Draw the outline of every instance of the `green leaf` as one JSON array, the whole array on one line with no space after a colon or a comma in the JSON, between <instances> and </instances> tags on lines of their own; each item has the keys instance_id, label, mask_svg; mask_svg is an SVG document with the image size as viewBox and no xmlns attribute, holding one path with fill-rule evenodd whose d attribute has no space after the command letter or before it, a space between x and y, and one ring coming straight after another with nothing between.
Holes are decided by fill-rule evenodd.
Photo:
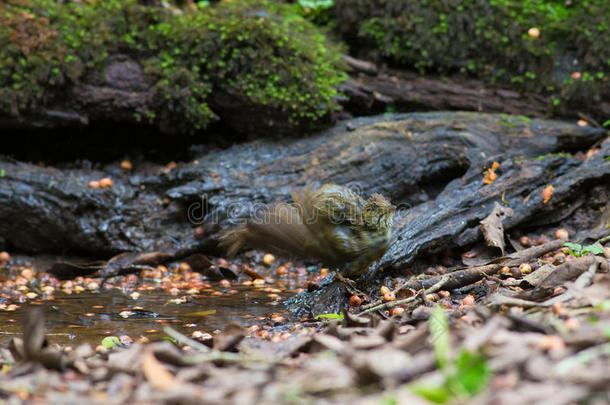
<instances>
[{"instance_id":1,"label":"green leaf","mask_svg":"<svg viewBox=\"0 0 610 405\"><path fill-rule=\"evenodd\" d=\"M169 341L175 345L175 346L180 347L179 343L174 338L167 336L166 336L161 339Z\"/></svg>"},{"instance_id":2,"label":"green leaf","mask_svg":"<svg viewBox=\"0 0 610 405\"><path fill-rule=\"evenodd\" d=\"M446 370L449 360L449 343L449 332L448 319L446 313L441 307L437 305L430 316L429 323L430 331L438 366L442 370Z\"/></svg>"},{"instance_id":3,"label":"green leaf","mask_svg":"<svg viewBox=\"0 0 610 405\"><path fill-rule=\"evenodd\" d=\"M188 313L184 314L184 316L200 317L204 317L215 314L216 312L216 310L202 310L204 311L200 311Z\"/></svg>"},{"instance_id":4,"label":"green leaf","mask_svg":"<svg viewBox=\"0 0 610 405\"><path fill-rule=\"evenodd\" d=\"M101 340L101 345L108 349L114 349L114 348L122 346L122 344L120 340L117 336L108 336Z\"/></svg>"},{"instance_id":5,"label":"green leaf","mask_svg":"<svg viewBox=\"0 0 610 405\"><path fill-rule=\"evenodd\" d=\"M610 120L605 121L602 125L603 127L607 127L610 126Z\"/></svg>"},{"instance_id":6,"label":"green leaf","mask_svg":"<svg viewBox=\"0 0 610 405\"><path fill-rule=\"evenodd\" d=\"M395 396L393 395L382 398L380 405L398 405L398 402ZM294 402L296 402L295 400Z\"/></svg>"},{"instance_id":7,"label":"green leaf","mask_svg":"<svg viewBox=\"0 0 610 405\"><path fill-rule=\"evenodd\" d=\"M595 309L603 312L610 311L610 299L606 299L598 304L594 307Z\"/></svg>"},{"instance_id":8,"label":"green leaf","mask_svg":"<svg viewBox=\"0 0 610 405\"><path fill-rule=\"evenodd\" d=\"M561 246L568 248L568 249L567 253L575 257L580 257L583 249L582 245L576 243L566 242Z\"/></svg>"},{"instance_id":9,"label":"green leaf","mask_svg":"<svg viewBox=\"0 0 610 405\"><path fill-rule=\"evenodd\" d=\"M325 9L329 8L333 6L334 2L333 0L298 0L298 3L301 7L310 9L315 10L321 9Z\"/></svg>"},{"instance_id":10,"label":"green leaf","mask_svg":"<svg viewBox=\"0 0 610 405\"><path fill-rule=\"evenodd\" d=\"M584 255L588 253L592 253L595 255L602 255L604 254L604 250L602 246L598 243L590 245L587 245L583 247L582 254Z\"/></svg>"},{"instance_id":11,"label":"green leaf","mask_svg":"<svg viewBox=\"0 0 610 405\"><path fill-rule=\"evenodd\" d=\"M561 246L567 247L575 252L581 252L583 247L579 244L570 242L566 242Z\"/></svg>"},{"instance_id":12,"label":"green leaf","mask_svg":"<svg viewBox=\"0 0 610 405\"><path fill-rule=\"evenodd\" d=\"M606 339L610 339L610 326L606 326L603 330L603 334Z\"/></svg>"},{"instance_id":13,"label":"green leaf","mask_svg":"<svg viewBox=\"0 0 610 405\"><path fill-rule=\"evenodd\" d=\"M420 382L415 383L410 385L410 388L413 393L422 397L432 402L441 404L449 401L450 393L447 388L443 385L437 386L424 383Z\"/></svg>"},{"instance_id":14,"label":"green leaf","mask_svg":"<svg viewBox=\"0 0 610 405\"><path fill-rule=\"evenodd\" d=\"M462 350L456 360L456 370L455 379L460 388L471 396L473 396L485 389L491 377L491 372L489 368L485 357L478 353L470 352L466 350Z\"/></svg>"},{"instance_id":15,"label":"green leaf","mask_svg":"<svg viewBox=\"0 0 610 405\"><path fill-rule=\"evenodd\" d=\"M4 169L0 169L0 178L4 177L6 174L6 170Z\"/></svg>"},{"instance_id":16,"label":"green leaf","mask_svg":"<svg viewBox=\"0 0 610 405\"><path fill-rule=\"evenodd\" d=\"M314 319L334 319L343 320L344 318L344 313L342 312L338 314L336 313L332 313L322 314L316 315Z\"/></svg>"}]
</instances>

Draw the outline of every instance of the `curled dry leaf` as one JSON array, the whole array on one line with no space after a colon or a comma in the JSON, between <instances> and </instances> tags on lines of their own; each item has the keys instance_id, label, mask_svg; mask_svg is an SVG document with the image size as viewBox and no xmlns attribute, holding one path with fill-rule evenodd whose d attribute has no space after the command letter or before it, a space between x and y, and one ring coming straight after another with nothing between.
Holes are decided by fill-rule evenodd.
<instances>
[{"instance_id":1,"label":"curled dry leaf","mask_svg":"<svg viewBox=\"0 0 610 405\"><path fill-rule=\"evenodd\" d=\"M494 207L490 215L480 222L480 227L485 239L489 246L500 248L503 256L505 251L504 232L502 221L507 217L513 216L514 212L511 208L502 206L495 201Z\"/></svg>"},{"instance_id":2,"label":"curled dry leaf","mask_svg":"<svg viewBox=\"0 0 610 405\"><path fill-rule=\"evenodd\" d=\"M144 352L142 359L142 371L146 378L150 383L153 388L165 391L169 390L175 387L177 383L173 374L166 370L160 362L156 358L152 350L149 349Z\"/></svg>"}]
</instances>

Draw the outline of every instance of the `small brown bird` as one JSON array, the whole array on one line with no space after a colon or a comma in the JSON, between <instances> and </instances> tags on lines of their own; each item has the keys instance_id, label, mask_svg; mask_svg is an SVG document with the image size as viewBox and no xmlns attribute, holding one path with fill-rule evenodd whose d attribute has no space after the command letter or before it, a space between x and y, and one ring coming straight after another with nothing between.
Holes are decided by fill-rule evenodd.
<instances>
[{"instance_id":1,"label":"small brown bird","mask_svg":"<svg viewBox=\"0 0 610 405\"><path fill-rule=\"evenodd\" d=\"M374 194L366 201L348 188L333 184L326 184L314 191L310 186L292 192L293 204L281 203L270 205L257 217L253 216L244 223L225 233L221 238L221 245L227 247L229 255L234 254L244 245L265 250L272 250L300 256L304 258L314 258L330 266L337 266L341 274L346 277L355 277L364 273L373 262L381 258L391 243L394 206L380 194Z\"/></svg>"}]
</instances>

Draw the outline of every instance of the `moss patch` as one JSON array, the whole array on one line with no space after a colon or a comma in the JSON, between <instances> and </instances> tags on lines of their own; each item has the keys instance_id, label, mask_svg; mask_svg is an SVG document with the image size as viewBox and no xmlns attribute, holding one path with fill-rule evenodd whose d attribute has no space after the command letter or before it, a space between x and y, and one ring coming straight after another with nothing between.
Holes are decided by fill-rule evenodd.
<instances>
[{"instance_id":1,"label":"moss patch","mask_svg":"<svg viewBox=\"0 0 610 405\"><path fill-rule=\"evenodd\" d=\"M354 49L378 49L382 56L395 63L426 73L452 74L461 73L488 81L508 84L519 89L547 93L554 108L565 108L567 103L579 105L598 102L610 95L610 85L607 73L610 69L610 3L606 0L588 0L573 2L569 7L564 0L425 0L419 1L397 0L335 0L336 29Z\"/></svg>"},{"instance_id":2,"label":"moss patch","mask_svg":"<svg viewBox=\"0 0 610 405\"><path fill-rule=\"evenodd\" d=\"M292 7L269 1L221 2L217 6L192 9L151 8L139 5L135 0L120 0L58 3L50 0L12 0L0 5L0 113L17 117L27 115L58 100L70 86L103 71L103 65L108 56L118 53L131 55L142 64L145 72L153 78L153 102L147 110L137 113L137 119L183 132L190 132L204 128L215 118L208 100L215 91L227 92L244 104L267 110L270 117L285 119L292 127L307 128L338 107L334 101L336 85L346 78L339 67L340 53L314 26L295 13Z\"/></svg>"}]
</instances>

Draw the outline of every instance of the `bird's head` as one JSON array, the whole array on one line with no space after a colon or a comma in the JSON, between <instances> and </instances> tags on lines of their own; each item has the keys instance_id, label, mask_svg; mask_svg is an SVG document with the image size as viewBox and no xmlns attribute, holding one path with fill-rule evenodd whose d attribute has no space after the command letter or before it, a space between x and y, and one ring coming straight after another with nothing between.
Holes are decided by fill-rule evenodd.
<instances>
[{"instance_id":1,"label":"bird's head","mask_svg":"<svg viewBox=\"0 0 610 405\"><path fill-rule=\"evenodd\" d=\"M364 222L369 229L377 231L386 231L392 228L394 211L396 207L392 204L380 194L375 193L366 201L363 207L363 216Z\"/></svg>"}]
</instances>

